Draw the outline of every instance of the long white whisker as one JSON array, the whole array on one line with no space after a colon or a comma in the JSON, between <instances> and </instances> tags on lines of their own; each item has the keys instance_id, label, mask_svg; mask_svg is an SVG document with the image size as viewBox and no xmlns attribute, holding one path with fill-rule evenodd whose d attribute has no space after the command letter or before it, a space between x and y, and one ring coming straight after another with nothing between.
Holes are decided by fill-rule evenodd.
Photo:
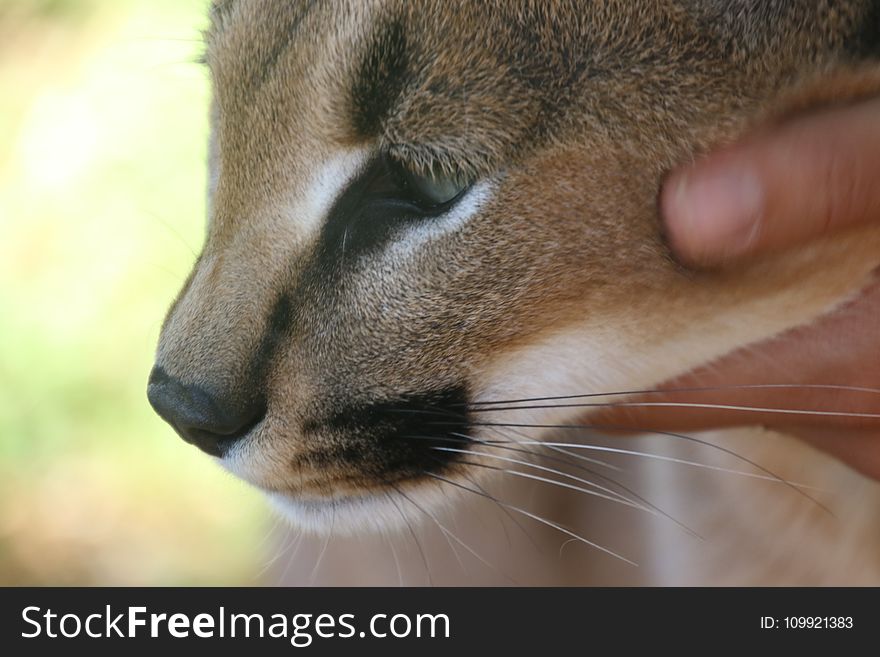
<instances>
[{"instance_id":1,"label":"long white whisker","mask_svg":"<svg viewBox=\"0 0 880 657\"><path fill-rule=\"evenodd\" d=\"M288 558L284 568L277 581L284 582L288 571L295 560L300 548L304 541L305 532L300 531L289 545L284 548L288 550L293 546L293 551Z\"/></svg>"},{"instance_id":2,"label":"long white whisker","mask_svg":"<svg viewBox=\"0 0 880 657\"><path fill-rule=\"evenodd\" d=\"M540 549L532 536L514 516L506 509L498 504L497 500L493 496L489 495L481 485L465 474L464 477L476 488L483 492L487 498L496 503L501 511L521 530L535 549L540 553ZM507 538L508 545L511 546L510 536L505 524L499 518L499 521ZM459 443L469 443L477 440L461 434L455 434L463 437L463 440L458 440ZM406 436L409 438L422 438L434 440L436 437L414 436ZM501 449L511 449L513 448L499 447ZM476 441L480 443L485 441ZM536 452L528 452L536 454Z\"/></svg>"},{"instance_id":3,"label":"long white whisker","mask_svg":"<svg viewBox=\"0 0 880 657\"><path fill-rule=\"evenodd\" d=\"M782 478L761 465L726 448L694 437L672 432L654 430L634 429L640 432L661 436L671 437L710 447L732 456L765 473L771 479L792 487L796 492L817 505L830 514L835 515L826 506L800 489L822 490L805 484L795 484ZM556 425L513 423L515 424L493 423L472 423L476 426L491 426L554 429L562 429L577 430L590 429L607 430L608 428L597 425L581 424L572 425L568 424L560 424Z\"/></svg>"},{"instance_id":4,"label":"long white whisker","mask_svg":"<svg viewBox=\"0 0 880 657\"><path fill-rule=\"evenodd\" d=\"M318 557L315 563L309 578L309 585L314 586L320 566L327 550L330 542L335 525L336 509L335 503L332 507L331 521L329 530Z\"/></svg>"},{"instance_id":5,"label":"long white whisker","mask_svg":"<svg viewBox=\"0 0 880 657\"><path fill-rule=\"evenodd\" d=\"M587 457L569 452L561 449L554 448L553 450L579 460L597 465L620 472L622 469L604 461ZM467 435L456 432L449 432L450 435L462 437L470 441L477 442L483 444L488 444L487 442ZM511 433L515 433L521 437L528 439L529 437L517 431L511 429ZM496 431L500 435L504 437L501 433Z\"/></svg>"},{"instance_id":6,"label":"long white whisker","mask_svg":"<svg viewBox=\"0 0 880 657\"><path fill-rule=\"evenodd\" d=\"M436 516L413 500L397 487L395 485L395 490L403 497L419 510L430 518L447 538L447 540L452 539L482 563L491 569L500 574L514 584L517 583L505 573L489 562L473 549L465 543L439 521ZM453 548L463 572L467 575L467 571L457 554Z\"/></svg>"},{"instance_id":7,"label":"long white whisker","mask_svg":"<svg viewBox=\"0 0 880 657\"><path fill-rule=\"evenodd\" d=\"M733 474L751 478L786 484L805 489L822 490L806 484L795 482L769 475L754 473L697 462L679 458L632 450L593 445L586 445L574 443L545 443L541 441L532 441L525 444L541 445L546 444L560 446L572 449L582 449L642 457L685 465Z\"/></svg>"},{"instance_id":8,"label":"long white whisker","mask_svg":"<svg viewBox=\"0 0 880 657\"><path fill-rule=\"evenodd\" d=\"M700 535L673 517L652 505L647 505L640 504L635 500L630 499L613 490L590 481L565 472L525 461L482 452L436 447L432 449L451 451L488 457L532 468L576 481L595 488L610 494L610 496L605 494L555 480L501 467L492 467L493 470L519 477L536 480L566 488L631 507L650 514L656 517L661 517L671 521L696 538L704 539ZM486 467L482 464L471 463L471 465Z\"/></svg>"},{"instance_id":9,"label":"long white whisker","mask_svg":"<svg viewBox=\"0 0 880 657\"><path fill-rule=\"evenodd\" d=\"M692 535L701 538L701 536L681 522L653 504L630 488L600 473L578 464L529 449L504 446L511 442L522 447L523 441L517 439L496 441L486 441L454 432L449 432L454 435L459 436L469 442L475 442L485 446L529 455L558 462L585 472L610 483L628 493L633 498L628 498L617 491L609 490L613 494L630 501L640 502L647 508L668 519ZM566 450L548 446L552 450L573 457L578 457L579 455ZM532 440L529 436L506 425L500 426L507 426L509 431L518 435L527 440ZM580 459L591 463L606 464L602 461L581 457ZM500 437L505 438L495 427L491 427ZM612 469L621 470L609 464Z\"/></svg>"},{"instance_id":10,"label":"long white whisker","mask_svg":"<svg viewBox=\"0 0 880 657\"><path fill-rule=\"evenodd\" d=\"M655 407L708 409L791 415L798 415L832 417L845 417L869 419L880 419L880 413L869 413L798 409L786 409L725 404L694 403L678 402L597 402L593 403L508 406L494 408L472 409L472 412L485 412L492 413L504 411L570 408L642 408Z\"/></svg>"},{"instance_id":11,"label":"long white whisker","mask_svg":"<svg viewBox=\"0 0 880 657\"><path fill-rule=\"evenodd\" d=\"M393 536L386 536L386 539L393 558L398 579L398 585L401 589L405 586L400 561L394 544L394 540Z\"/></svg>"},{"instance_id":12,"label":"long white whisker","mask_svg":"<svg viewBox=\"0 0 880 657\"><path fill-rule=\"evenodd\" d=\"M592 542L560 525L521 508L501 501L499 499L498 503L507 508L557 530L584 544L618 559L633 566L638 567L638 564L607 548ZM463 485L431 472L426 471L424 474L431 477L481 496L484 495Z\"/></svg>"},{"instance_id":13,"label":"long white whisker","mask_svg":"<svg viewBox=\"0 0 880 657\"><path fill-rule=\"evenodd\" d=\"M286 523L287 527L283 537L281 541L281 545L277 547L273 556L267 560L261 569L257 574L256 579L260 579L280 557L283 553L293 545L293 541L288 542L291 533L293 529L292 523ZM280 515L276 517L272 527L259 545L260 549L265 545L271 535L277 527L281 519Z\"/></svg>"},{"instance_id":14,"label":"long white whisker","mask_svg":"<svg viewBox=\"0 0 880 657\"><path fill-rule=\"evenodd\" d=\"M392 503L403 520L407 528L410 535L414 542L422 560L428 580L429 586L434 586L434 584L429 565L426 555L416 534L409 520L393 496L388 495L388 498Z\"/></svg>"},{"instance_id":15,"label":"long white whisker","mask_svg":"<svg viewBox=\"0 0 880 657\"><path fill-rule=\"evenodd\" d=\"M579 487L575 487L559 482L554 482L581 492L648 512L654 513L652 509L645 507L613 490L577 476L566 473L562 471L521 460L478 451L441 447L432 447L434 450L486 457L539 470L579 482L598 490L587 490ZM516 474L516 471L507 470L503 468L499 471Z\"/></svg>"},{"instance_id":16,"label":"long white whisker","mask_svg":"<svg viewBox=\"0 0 880 657\"><path fill-rule=\"evenodd\" d=\"M624 391L602 392L573 395L566 395L500 400L485 400L470 402L468 407L484 405L523 403L573 399L581 399L601 397L680 393L691 392L718 392L730 390L762 390L781 389L828 390L880 394L880 389L876 388L831 384L734 384L734 385L700 387L686 387L662 389L645 389Z\"/></svg>"}]
</instances>

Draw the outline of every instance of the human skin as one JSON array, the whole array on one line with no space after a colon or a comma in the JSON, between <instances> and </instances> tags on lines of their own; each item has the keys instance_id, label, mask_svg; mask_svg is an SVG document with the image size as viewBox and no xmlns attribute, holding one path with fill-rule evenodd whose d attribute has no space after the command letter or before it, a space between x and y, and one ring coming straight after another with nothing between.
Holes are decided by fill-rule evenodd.
<instances>
[{"instance_id":1,"label":"human skin","mask_svg":"<svg viewBox=\"0 0 880 657\"><path fill-rule=\"evenodd\" d=\"M659 203L670 246L681 263L694 268L723 268L760 254L792 248L816 238L880 219L880 99L872 99L797 117L772 128L760 130L734 145L712 153L694 164L673 172L663 185ZM663 385L664 392L626 401L688 403L861 414L857 416L761 412L727 409L624 406L592 415L591 423L629 428L679 431L759 424L798 436L874 478L880 479L880 419L863 416L880 413L880 276L858 297L817 322L740 350ZM770 383L792 384L785 388L746 388ZM873 389L877 392L845 389L841 386Z\"/></svg>"}]
</instances>

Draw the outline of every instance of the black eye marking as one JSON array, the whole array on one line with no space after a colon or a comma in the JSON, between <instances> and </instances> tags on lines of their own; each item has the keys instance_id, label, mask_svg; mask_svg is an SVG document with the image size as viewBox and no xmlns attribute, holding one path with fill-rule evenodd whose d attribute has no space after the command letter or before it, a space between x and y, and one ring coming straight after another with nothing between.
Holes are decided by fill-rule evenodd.
<instances>
[{"instance_id":1,"label":"black eye marking","mask_svg":"<svg viewBox=\"0 0 880 657\"><path fill-rule=\"evenodd\" d=\"M463 176L444 172L437 167L426 173L420 173L387 155L383 155L373 162L367 174L368 180L364 192L364 201L387 201L408 202L416 209L427 215L442 213L458 201L471 185Z\"/></svg>"},{"instance_id":2,"label":"black eye marking","mask_svg":"<svg viewBox=\"0 0 880 657\"><path fill-rule=\"evenodd\" d=\"M359 256L378 250L402 230L409 226L438 217L453 207L466 193L471 185L453 175L433 174L419 174L384 153L371 160L358 177L337 199L327 216L314 257L319 268L326 275L356 262Z\"/></svg>"}]
</instances>

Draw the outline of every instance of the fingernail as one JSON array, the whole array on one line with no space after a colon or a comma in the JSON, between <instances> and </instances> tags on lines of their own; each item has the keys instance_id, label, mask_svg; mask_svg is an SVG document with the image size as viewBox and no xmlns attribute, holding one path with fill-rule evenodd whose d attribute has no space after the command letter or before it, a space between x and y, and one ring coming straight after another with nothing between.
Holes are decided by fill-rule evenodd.
<instances>
[{"instance_id":1,"label":"fingernail","mask_svg":"<svg viewBox=\"0 0 880 657\"><path fill-rule=\"evenodd\" d=\"M693 169L676 174L664 190L663 211L667 229L675 251L684 259L704 264L719 263L745 254L756 239L759 231L764 199L762 188L757 176L750 168L729 165L722 168L717 166L712 169Z\"/></svg>"}]
</instances>

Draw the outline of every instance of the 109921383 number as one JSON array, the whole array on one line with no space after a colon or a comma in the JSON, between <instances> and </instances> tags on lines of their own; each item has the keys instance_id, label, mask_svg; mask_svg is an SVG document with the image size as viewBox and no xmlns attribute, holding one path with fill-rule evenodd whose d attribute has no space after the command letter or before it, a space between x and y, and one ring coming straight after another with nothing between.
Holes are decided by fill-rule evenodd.
<instances>
[{"instance_id":1,"label":"109921383 number","mask_svg":"<svg viewBox=\"0 0 880 657\"><path fill-rule=\"evenodd\" d=\"M783 626L787 629L849 629L853 628L853 618L848 616L847 617L823 616L792 616L783 618Z\"/></svg>"}]
</instances>

